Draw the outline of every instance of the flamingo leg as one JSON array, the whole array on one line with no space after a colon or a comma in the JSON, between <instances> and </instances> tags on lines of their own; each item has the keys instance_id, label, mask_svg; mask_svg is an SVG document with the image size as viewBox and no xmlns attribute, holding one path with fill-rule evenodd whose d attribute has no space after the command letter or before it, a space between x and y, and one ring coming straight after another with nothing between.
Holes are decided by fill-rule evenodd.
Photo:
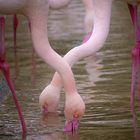
<instances>
[{"instance_id":1,"label":"flamingo leg","mask_svg":"<svg viewBox=\"0 0 140 140\"><path fill-rule=\"evenodd\" d=\"M135 46L132 50L132 73L131 88L131 96L130 100L131 104L134 102L134 98L135 86L136 70L136 66L139 66L137 67L138 69L138 97L140 102L140 30L138 22L138 5L129 4L128 2L128 6L130 13L131 17L134 28L135 38Z\"/></svg>"},{"instance_id":2,"label":"flamingo leg","mask_svg":"<svg viewBox=\"0 0 140 140\"><path fill-rule=\"evenodd\" d=\"M137 56L137 47L134 47L132 50L132 74L131 87L131 99L130 97L131 104L134 104L134 100L135 90L135 85L136 77L136 73L137 59L138 59Z\"/></svg>"},{"instance_id":3,"label":"flamingo leg","mask_svg":"<svg viewBox=\"0 0 140 140\"><path fill-rule=\"evenodd\" d=\"M15 92L13 84L10 78L10 72L8 63L5 60L5 49L4 42L5 38L4 36L5 20L2 16L0 19L0 69L2 72L4 76L11 91L13 99L17 109L20 121L22 126L23 134L24 136L26 133L26 127L24 119L20 105L18 101L18 99L16 95L16 92Z\"/></svg>"},{"instance_id":4,"label":"flamingo leg","mask_svg":"<svg viewBox=\"0 0 140 140\"><path fill-rule=\"evenodd\" d=\"M16 94L13 83L12 82L10 78L10 75L9 66L5 61L0 59L0 68L4 76L11 91L13 99L17 109L18 113L22 128L23 134L27 133L26 132L26 126L24 118L22 112L22 110L17 97Z\"/></svg>"},{"instance_id":5,"label":"flamingo leg","mask_svg":"<svg viewBox=\"0 0 140 140\"><path fill-rule=\"evenodd\" d=\"M5 22L5 18L4 17L0 17L0 58L3 59L5 58L5 52L4 39L5 41L4 37L5 35L4 34Z\"/></svg>"},{"instance_id":6,"label":"flamingo leg","mask_svg":"<svg viewBox=\"0 0 140 140\"><path fill-rule=\"evenodd\" d=\"M138 43L138 94L139 104L140 102L140 43Z\"/></svg>"},{"instance_id":7,"label":"flamingo leg","mask_svg":"<svg viewBox=\"0 0 140 140\"><path fill-rule=\"evenodd\" d=\"M13 32L14 46L13 47L14 55L15 69L15 78L13 79L16 79L19 73L18 61L17 54L17 40L16 42L17 38L17 33L16 35L18 24L18 20L16 15L13 15Z\"/></svg>"}]
</instances>

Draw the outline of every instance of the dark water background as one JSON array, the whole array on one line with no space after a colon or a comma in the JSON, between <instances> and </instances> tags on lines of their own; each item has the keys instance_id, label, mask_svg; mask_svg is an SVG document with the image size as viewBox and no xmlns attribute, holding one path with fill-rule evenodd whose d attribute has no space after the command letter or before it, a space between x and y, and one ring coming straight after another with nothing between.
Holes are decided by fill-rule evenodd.
<instances>
[{"instance_id":1,"label":"dark water background","mask_svg":"<svg viewBox=\"0 0 140 140\"><path fill-rule=\"evenodd\" d=\"M48 116L42 116L38 102L38 98L41 92L50 81L53 75L54 71L44 63L41 59L36 56L37 65L36 78L36 84L33 86L31 78L32 63L31 59L32 55L32 45L27 22L25 18L21 16L18 17L20 20L18 31L18 57L20 69L20 73L19 76L15 82L16 91L21 104L23 108L25 118L27 125L28 132L26 140L101 140L140 140L140 114L138 104L137 95L136 93L135 106L135 112L131 113L130 102L131 67L131 49L133 45L133 31L126 2L120 0L116 0L113 4L110 33L104 47L96 54L79 62L72 68L76 79L77 87L86 104L86 113L81 121L79 131L74 134L65 134L63 131L63 127L65 120L63 112L64 108L64 93L62 93L59 110L59 113L51 114ZM80 44L84 35L84 8L80 0L73 0L71 4L66 8L57 11L51 9L48 23L49 33L49 38L52 46L59 54L63 55L73 47ZM0 105L0 140L18 140L22 139L20 126L16 110L10 95ZM6 34L7 58L11 68L12 78L14 75L14 68L12 48L13 43L12 40L12 24L11 17L7 17L7 23Z\"/></svg>"}]
</instances>

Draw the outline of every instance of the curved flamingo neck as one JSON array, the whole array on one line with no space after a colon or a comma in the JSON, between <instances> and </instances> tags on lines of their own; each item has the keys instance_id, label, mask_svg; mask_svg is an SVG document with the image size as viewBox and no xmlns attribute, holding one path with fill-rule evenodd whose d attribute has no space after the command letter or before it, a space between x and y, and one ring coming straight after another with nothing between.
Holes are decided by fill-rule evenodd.
<instances>
[{"instance_id":1,"label":"curved flamingo neck","mask_svg":"<svg viewBox=\"0 0 140 140\"><path fill-rule=\"evenodd\" d=\"M85 32L87 33L92 32L93 28L93 12L94 14L93 1L91 0L83 0L83 2L85 9L86 13L85 11L85 20L84 18L85 26Z\"/></svg>"},{"instance_id":2,"label":"curved flamingo neck","mask_svg":"<svg viewBox=\"0 0 140 140\"><path fill-rule=\"evenodd\" d=\"M90 11L93 10L91 11L95 10L92 8L94 7L93 4L93 0L82 0L86 11Z\"/></svg>"},{"instance_id":3,"label":"curved flamingo neck","mask_svg":"<svg viewBox=\"0 0 140 140\"><path fill-rule=\"evenodd\" d=\"M68 94L76 93L77 91L73 74L70 67L62 58L62 57L57 54L51 47L48 40L47 22L48 11L45 11L45 14L44 11L45 10L39 10L39 14L35 8L33 11L29 11L29 18L31 26L31 34L34 47L39 56L48 64L60 74L64 85L65 92ZM45 9L47 8L42 7ZM36 8L38 8L37 6Z\"/></svg>"},{"instance_id":4,"label":"curved flamingo neck","mask_svg":"<svg viewBox=\"0 0 140 140\"><path fill-rule=\"evenodd\" d=\"M110 25L111 10L112 4L112 0L99 0L97 1L92 1L94 2L93 5L94 12L93 13L94 27L92 31L92 34L90 34L85 38L87 38L84 44L81 45L74 48L67 53L64 57L64 59L68 62L70 66L73 66L77 61L81 59L89 56L92 55L102 47L104 47L103 46L108 34ZM57 87L61 87L62 85L61 80L58 74L59 73L55 73L55 75L52 80L51 84L53 84L57 86ZM90 39L89 37L91 35Z\"/></svg>"}]
</instances>

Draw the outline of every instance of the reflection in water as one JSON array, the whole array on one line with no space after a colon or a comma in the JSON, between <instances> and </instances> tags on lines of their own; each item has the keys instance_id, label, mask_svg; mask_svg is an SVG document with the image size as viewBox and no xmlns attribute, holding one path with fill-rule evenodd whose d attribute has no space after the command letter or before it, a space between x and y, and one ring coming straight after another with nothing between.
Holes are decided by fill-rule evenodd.
<instances>
[{"instance_id":1,"label":"reflection in water","mask_svg":"<svg viewBox=\"0 0 140 140\"><path fill-rule=\"evenodd\" d=\"M55 132L54 133L40 134L41 135L37 134L38 135L35 134L27 137L26 140L59 140L63 139L74 140L79 140L79 139L78 135L74 134L75 135L67 134L67 135L66 137L63 133Z\"/></svg>"},{"instance_id":2,"label":"reflection in water","mask_svg":"<svg viewBox=\"0 0 140 140\"><path fill-rule=\"evenodd\" d=\"M99 81L103 79L99 77L102 75L102 74L100 70L102 68L103 68L102 64L100 63L100 59L98 59L99 55L98 53L85 59L86 63L86 66L85 67L88 74L89 79L93 84L94 86L95 84L96 83L94 82Z\"/></svg>"},{"instance_id":3,"label":"reflection in water","mask_svg":"<svg viewBox=\"0 0 140 140\"><path fill-rule=\"evenodd\" d=\"M31 44L27 22L23 17L19 17L22 21L18 30L18 38L17 47L20 69L20 74L15 83L17 94L24 111L24 114L27 125L28 132L27 137L23 140L99 140L128 140L139 139L140 117L139 109L137 99L135 103L135 113L133 105L132 111L133 115L131 114L130 101L131 66L131 47L133 43L133 28L131 31L131 23L127 6L123 1L119 0L114 2L112 10L111 28L109 36L103 48L96 55L85 59L77 63L73 69L75 76L79 93L81 94L86 104L86 112L80 123L80 128L78 132L74 134L66 134L63 132L63 128L65 120L63 110L64 112L64 101L65 97L62 90L61 99L58 114L51 114L48 116L42 116L38 102L39 95L44 88L51 80L54 71L38 58L36 60L37 64L36 79L36 86L32 87L30 75L31 75L31 58L32 44ZM83 23L84 9L80 0L75 0L66 8L56 11L57 10L50 11L49 24L49 37L51 41L51 44L57 52L63 55L73 47L71 46L76 46L80 44L84 34ZM11 98L9 96L0 106L0 140L18 140L22 139L20 127L16 110ZM12 43L11 39L12 33L11 23L7 22L7 40L8 52L7 57L11 67L11 73L14 73L13 53L11 53L12 49ZM76 24L72 24L74 20ZM133 120L133 126L132 123L132 118Z\"/></svg>"}]
</instances>

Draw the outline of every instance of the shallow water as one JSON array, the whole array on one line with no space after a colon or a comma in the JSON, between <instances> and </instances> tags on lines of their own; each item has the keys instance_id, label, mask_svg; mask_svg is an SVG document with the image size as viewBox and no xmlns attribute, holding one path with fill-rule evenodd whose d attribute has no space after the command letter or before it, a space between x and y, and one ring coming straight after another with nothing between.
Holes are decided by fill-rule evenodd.
<instances>
[{"instance_id":1,"label":"shallow water","mask_svg":"<svg viewBox=\"0 0 140 140\"><path fill-rule=\"evenodd\" d=\"M28 131L25 140L100 140L140 140L140 115L137 97L135 99L135 112L130 107L130 95L131 73L131 49L133 45L133 32L127 6L123 1L118 0L114 2L112 11L111 28L108 38L103 48L96 54L77 63L73 68L78 90L86 104L86 112L80 123L79 131L73 134L65 134L63 131L63 127L65 120L63 112L64 108L64 94L62 90L60 105L58 113L45 116L42 115L39 107L38 100L39 95L44 88L50 81L53 75L54 71L49 67L40 59L36 56L37 69L36 74L36 84L32 84L32 76L31 68L32 70L31 61L32 51L29 31L27 26L27 22L24 17L19 17L21 20L18 30L18 56L20 68L20 73L15 83L16 91L23 109ZM51 44L58 53L63 55L73 47L81 44L84 33L83 25L84 9L80 0L75 0L66 8L56 11L54 10L50 12L49 21L49 36ZM22 139L21 131L16 110L10 95L0 104L0 140L17 140ZM6 38L8 49L7 58L10 64L12 77L14 77L14 68L12 48L12 31L10 17L8 17L7 21Z\"/></svg>"}]
</instances>

